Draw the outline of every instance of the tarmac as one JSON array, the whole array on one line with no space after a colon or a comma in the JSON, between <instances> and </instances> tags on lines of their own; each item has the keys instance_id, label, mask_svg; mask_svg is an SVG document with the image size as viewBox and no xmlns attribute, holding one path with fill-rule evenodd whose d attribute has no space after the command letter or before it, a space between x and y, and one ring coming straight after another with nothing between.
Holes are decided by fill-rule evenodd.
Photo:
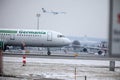
<instances>
[{"instance_id":1,"label":"tarmac","mask_svg":"<svg viewBox=\"0 0 120 80\"><path fill-rule=\"evenodd\" d=\"M26 78L27 79L23 78L17 78L5 77L0 77L0 80L64 80L62 79L57 79L45 78L34 79Z\"/></svg>"},{"instance_id":2,"label":"tarmac","mask_svg":"<svg viewBox=\"0 0 120 80\"><path fill-rule=\"evenodd\" d=\"M1 76L0 79L1 80L75 80L74 71L75 71L75 66L77 69L77 73L76 78L77 78L76 80L85 80L84 76L85 76L86 74L89 79L86 80L120 80L120 59L117 58L115 69L115 71L113 72L109 71L109 60L113 60L115 58L112 58L112 59L106 56L100 55L102 56L97 55L96 57L96 55L83 53L84 54L64 54L54 53L50 56L49 56L42 54L37 54L31 53L33 54L27 54L27 64L26 66L22 66L22 54L4 54L3 57L3 70L5 75Z\"/></svg>"}]
</instances>

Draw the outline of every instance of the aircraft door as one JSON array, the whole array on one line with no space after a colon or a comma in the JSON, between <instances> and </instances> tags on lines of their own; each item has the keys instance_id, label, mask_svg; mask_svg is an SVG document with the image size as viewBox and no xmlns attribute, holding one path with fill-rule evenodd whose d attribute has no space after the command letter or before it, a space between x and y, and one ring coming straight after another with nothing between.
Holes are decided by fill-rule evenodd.
<instances>
[{"instance_id":1,"label":"aircraft door","mask_svg":"<svg viewBox=\"0 0 120 80\"><path fill-rule=\"evenodd\" d=\"M52 32L47 32L47 41L52 41Z\"/></svg>"},{"instance_id":2,"label":"aircraft door","mask_svg":"<svg viewBox=\"0 0 120 80\"><path fill-rule=\"evenodd\" d=\"M15 40L15 34L10 34L10 40Z\"/></svg>"}]
</instances>

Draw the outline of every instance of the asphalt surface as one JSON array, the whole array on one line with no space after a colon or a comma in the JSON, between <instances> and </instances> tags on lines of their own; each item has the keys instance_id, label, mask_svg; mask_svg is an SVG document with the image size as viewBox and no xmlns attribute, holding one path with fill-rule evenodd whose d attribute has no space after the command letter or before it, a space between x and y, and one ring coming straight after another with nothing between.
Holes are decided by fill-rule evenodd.
<instances>
[{"instance_id":1,"label":"asphalt surface","mask_svg":"<svg viewBox=\"0 0 120 80\"><path fill-rule=\"evenodd\" d=\"M88 60L111 60L120 61L120 58L112 58L106 55L105 56L101 55L89 54L90 53L86 54L56 54L58 53L54 54L53 54L49 56L45 54L40 55L42 54L37 54L33 53L35 54L30 53L28 54L24 54L29 58L42 58L55 59L75 59ZM8 54L4 53L3 52L3 56L8 57L21 57L24 55L22 54L12 54L8 53L10 54L6 53Z\"/></svg>"},{"instance_id":2,"label":"asphalt surface","mask_svg":"<svg viewBox=\"0 0 120 80\"><path fill-rule=\"evenodd\" d=\"M79 54L67 54L59 53L55 53L49 56L45 54L31 53L27 54L24 54L28 57L26 58L40 58L55 59L76 59L80 60L78 59L83 60L111 60L120 61L120 58L110 58L110 57L106 55L104 55L106 56L102 55L88 54L90 53L86 54L87 53L83 54L85 53ZM23 57L23 54L21 53L14 54L16 53L13 54L12 52L12 54L8 53L3 53L3 57ZM20 79L25 80L23 78L19 78L9 77L0 77L0 80L22 80ZM45 78L38 78L36 79L31 79L34 80L62 80L64 79L59 79ZM27 80L29 80L28 78Z\"/></svg>"},{"instance_id":3,"label":"asphalt surface","mask_svg":"<svg viewBox=\"0 0 120 80\"><path fill-rule=\"evenodd\" d=\"M7 77L0 77L0 80L26 80L26 79L21 78L17 78ZM64 80L62 79L58 79L46 78L41 78L39 79L32 79L33 80ZM27 79L27 80L31 80L31 79Z\"/></svg>"}]
</instances>

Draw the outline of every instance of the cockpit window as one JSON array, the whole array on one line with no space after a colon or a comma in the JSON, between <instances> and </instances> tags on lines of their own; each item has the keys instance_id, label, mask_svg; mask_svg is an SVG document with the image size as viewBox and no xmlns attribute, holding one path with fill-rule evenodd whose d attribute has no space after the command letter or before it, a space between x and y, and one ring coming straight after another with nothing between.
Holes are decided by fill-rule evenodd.
<instances>
[{"instance_id":1,"label":"cockpit window","mask_svg":"<svg viewBox=\"0 0 120 80\"><path fill-rule=\"evenodd\" d=\"M64 35L57 35L58 38L66 37Z\"/></svg>"}]
</instances>

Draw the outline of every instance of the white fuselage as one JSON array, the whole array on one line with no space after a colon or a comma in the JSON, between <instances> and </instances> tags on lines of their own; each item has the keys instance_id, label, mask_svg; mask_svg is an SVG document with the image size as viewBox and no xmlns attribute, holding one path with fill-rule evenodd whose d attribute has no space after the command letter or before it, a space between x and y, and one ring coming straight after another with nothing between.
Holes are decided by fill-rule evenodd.
<instances>
[{"instance_id":1,"label":"white fuselage","mask_svg":"<svg viewBox=\"0 0 120 80\"><path fill-rule=\"evenodd\" d=\"M26 46L31 46L35 47L33 46L40 47L57 47L69 45L71 41L67 38L65 37L60 33L55 31L45 30L29 30L25 29L27 30L20 29L16 30L17 29L0 29L0 41L3 41L5 45L8 45L19 46L23 44Z\"/></svg>"}]
</instances>

